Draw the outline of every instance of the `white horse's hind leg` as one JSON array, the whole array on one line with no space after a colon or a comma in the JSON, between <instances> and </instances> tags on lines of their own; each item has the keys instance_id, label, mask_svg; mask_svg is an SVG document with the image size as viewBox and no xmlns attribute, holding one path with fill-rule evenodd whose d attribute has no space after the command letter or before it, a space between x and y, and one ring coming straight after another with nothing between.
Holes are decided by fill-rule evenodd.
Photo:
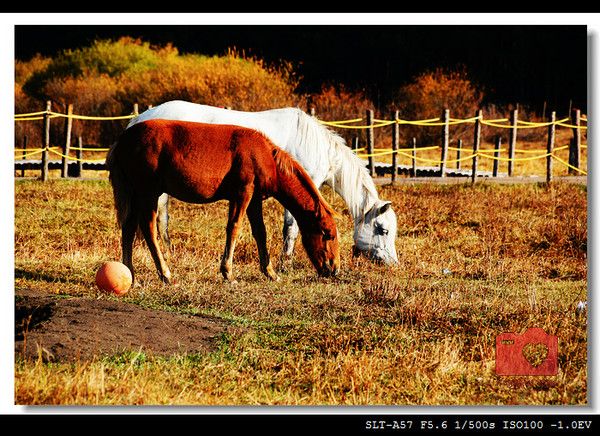
<instances>
[{"instance_id":1,"label":"white horse's hind leg","mask_svg":"<svg viewBox=\"0 0 600 436\"><path fill-rule=\"evenodd\" d=\"M281 268L284 269L291 264L295 243L299 233L299 228L297 222L289 211L285 210L284 216L283 235L284 244L281 259Z\"/></svg>"},{"instance_id":2,"label":"white horse's hind leg","mask_svg":"<svg viewBox=\"0 0 600 436\"><path fill-rule=\"evenodd\" d=\"M163 193L158 199L157 216L157 222L158 232L163 245L166 250L166 252L170 254L171 248L171 244L170 239L168 233L168 223L169 219L168 212L168 202L169 198L168 195ZM164 257L167 258L166 254Z\"/></svg>"}]
</instances>

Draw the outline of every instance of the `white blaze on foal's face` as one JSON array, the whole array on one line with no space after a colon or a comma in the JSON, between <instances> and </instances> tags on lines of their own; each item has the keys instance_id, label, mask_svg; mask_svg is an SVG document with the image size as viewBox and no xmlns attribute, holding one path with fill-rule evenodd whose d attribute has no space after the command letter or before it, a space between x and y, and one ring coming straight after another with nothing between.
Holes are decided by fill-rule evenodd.
<instances>
[{"instance_id":1,"label":"white blaze on foal's face","mask_svg":"<svg viewBox=\"0 0 600 436\"><path fill-rule=\"evenodd\" d=\"M361 221L356 223L354 236L355 242L354 250L376 261L381 262L387 265L394 265L398 263L397 253L395 247L395 241L397 230L397 224L396 217L391 207L391 202L387 201L378 201L364 217Z\"/></svg>"}]
</instances>

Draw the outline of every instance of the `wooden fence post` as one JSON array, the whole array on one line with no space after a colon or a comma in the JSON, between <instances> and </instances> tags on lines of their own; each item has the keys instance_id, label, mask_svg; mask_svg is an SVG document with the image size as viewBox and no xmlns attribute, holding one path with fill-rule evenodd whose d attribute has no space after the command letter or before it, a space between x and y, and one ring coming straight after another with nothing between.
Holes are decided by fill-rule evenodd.
<instances>
[{"instance_id":1,"label":"wooden fence post","mask_svg":"<svg viewBox=\"0 0 600 436\"><path fill-rule=\"evenodd\" d=\"M369 170L369 174L373 177L375 176L374 157L372 156L374 151L374 137L373 124L374 112L371 108L366 111L367 125L372 126L366 129L366 136L368 159Z\"/></svg>"},{"instance_id":2,"label":"wooden fence post","mask_svg":"<svg viewBox=\"0 0 600 436\"><path fill-rule=\"evenodd\" d=\"M553 157L552 156L554 148L555 138L555 130L556 112L552 110L550 120L551 123L548 127L547 149L546 166L546 182L548 183L552 182L553 161Z\"/></svg>"},{"instance_id":3,"label":"wooden fence post","mask_svg":"<svg viewBox=\"0 0 600 436\"><path fill-rule=\"evenodd\" d=\"M499 161L500 150L502 141L500 134L496 136L493 164L493 169L492 173L493 177L497 177L498 173Z\"/></svg>"},{"instance_id":4,"label":"wooden fence post","mask_svg":"<svg viewBox=\"0 0 600 436\"><path fill-rule=\"evenodd\" d=\"M399 111L395 110L393 117L394 122L392 126L392 152L393 150L392 159L392 167L391 184L394 184L396 180L398 171L398 158L399 138L399 125L396 121L399 117Z\"/></svg>"},{"instance_id":5,"label":"wooden fence post","mask_svg":"<svg viewBox=\"0 0 600 436\"><path fill-rule=\"evenodd\" d=\"M461 167L461 163L460 159L461 157L462 139L458 139L457 143L456 160L456 169L460 169Z\"/></svg>"},{"instance_id":6,"label":"wooden fence post","mask_svg":"<svg viewBox=\"0 0 600 436\"><path fill-rule=\"evenodd\" d=\"M412 159L411 176L413 177L417 177L416 153L417 152L416 141L416 137L412 137Z\"/></svg>"},{"instance_id":7,"label":"wooden fence post","mask_svg":"<svg viewBox=\"0 0 600 436\"><path fill-rule=\"evenodd\" d=\"M446 163L448 146L449 138L449 109L444 109L442 116L442 122L444 123L442 131L442 141L440 163L440 177L446 177Z\"/></svg>"},{"instance_id":8,"label":"wooden fence post","mask_svg":"<svg viewBox=\"0 0 600 436\"><path fill-rule=\"evenodd\" d=\"M514 165L513 161L515 152L517 136L518 109L511 111L510 120L511 127L509 135L508 154L508 170L507 172L509 177L513 176Z\"/></svg>"},{"instance_id":9,"label":"wooden fence post","mask_svg":"<svg viewBox=\"0 0 600 436\"><path fill-rule=\"evenodd\" d=\"M63 153L62 162L61 177L65 179L68 175L68 158L70 150L71 134L73 117L72 119L73 109L73 105L69 103L67 110L67 117L65 121L65 138L63 146Z\"/></svg>"},{"instance_id":10,"label":"wooden fence post","mask_svg":"<svg viewBox=\"0 0 600 436\"><path fill-rule=\"evenodd\" d=\"M573 133L573 137L570 144L569 151L569 165L579 169L580 163L581 135L580 126L581 122L579 109L572 109L572 123L575 127L572 128ZM577 175L577 171L573 168L569 168L568 173L570 175Z\"/></svg>"},{"instance_id":11,"label":"wooden fence post","mask_svg":"<svg viewBox=\"0 0 600 436\"><path fill-rule=\"evenodd\" d=\"M83 160L83 144L82 137L78 136L77 140L77 144L78 148L76 152L77 162L77 169L75 177L81 178L82 174L83 164L82 158Z\"/></svg>"},{"instance_id":12,"label":"wooden fence post","mask_svg":"<svg viewBox=\"0 0 600 436\"><path fill-rule=\"evenodd\" d=\"M43 145L44 149L42 153L41 174L41 180L44 182L48 180L48 149L50 146L50 121L51 101L46 101L46 111L43 116L44 124L44 140Z\"/></svg>"},{"instance_id":13,"label":"wooden fence post","mask_svg":"<svg viewBox=\"0 0 600 436\"><path fill-rule=\"evenodd\" d=\"M481 129L482 111L481 109L477 111L477 118L475 124L474 131L473 154L472 172L471 179L472 183L476 183L477 173L478 156L481 137Z\"/></svg>"},{"instance_id":14,"label":"wooden fence post","mask_svg":"<svg viewBox=\"0 0 600 436\"><path fill-rule=\"evenodd\" d=\"M22 159L24 160L26 157L27 144L28 140L27 135L24 135L23 140L23 146ZM23 164L23 168L21 170L21 177L24 177L25 175L25 167Z\"/></svg>"},{"instance_id":15,"label":"wooden fence post","mask_svg":"<svg viewBox=\"0 0 600 436\"><path fill-rule=\"evenodd\" d=\"M134 116L138 116L139 114L139 107L138 103L134 103L133 106L133 114Z\"/></svg>"}]
</instances>

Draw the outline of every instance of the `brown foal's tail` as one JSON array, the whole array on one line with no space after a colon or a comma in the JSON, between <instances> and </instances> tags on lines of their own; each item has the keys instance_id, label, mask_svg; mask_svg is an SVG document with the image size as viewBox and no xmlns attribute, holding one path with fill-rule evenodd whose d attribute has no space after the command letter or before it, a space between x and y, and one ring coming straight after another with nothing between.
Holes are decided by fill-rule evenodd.
<instances>
[{"instance_id":1,"label":"brown foal's tail","mask_svg":"<svg viewBox=\"0 0 600 436\"><path fill-rule=\"evenodd\" d=\"M122 226L132 211L133 194L124 171L120 166L117 160L115 150L120 145L118 141L111 146L106 159L106 165L109 172L109 177L113 190L114 201L117 215L117 220L120 227Z\"/></svg>"}]
</instances>

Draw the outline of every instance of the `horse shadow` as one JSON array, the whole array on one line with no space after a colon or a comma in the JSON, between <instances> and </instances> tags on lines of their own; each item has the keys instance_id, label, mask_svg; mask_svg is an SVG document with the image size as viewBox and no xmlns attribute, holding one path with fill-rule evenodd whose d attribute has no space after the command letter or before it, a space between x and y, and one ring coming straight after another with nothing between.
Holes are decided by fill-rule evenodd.
<instances>
[{"instance_id":1,"label":"horse shadow","mask_svg":"<svg viewBox=\"0 0 600 436\"><path fill-rule=\"evenodd\" d=\"M19 268L15 268L15 279L24 279L29 280L42 281L52 283L72 283L77 282L72 279L70 279L64 276L56 276L41 272L34 272Z\"/></svg>"}]
</instances>

